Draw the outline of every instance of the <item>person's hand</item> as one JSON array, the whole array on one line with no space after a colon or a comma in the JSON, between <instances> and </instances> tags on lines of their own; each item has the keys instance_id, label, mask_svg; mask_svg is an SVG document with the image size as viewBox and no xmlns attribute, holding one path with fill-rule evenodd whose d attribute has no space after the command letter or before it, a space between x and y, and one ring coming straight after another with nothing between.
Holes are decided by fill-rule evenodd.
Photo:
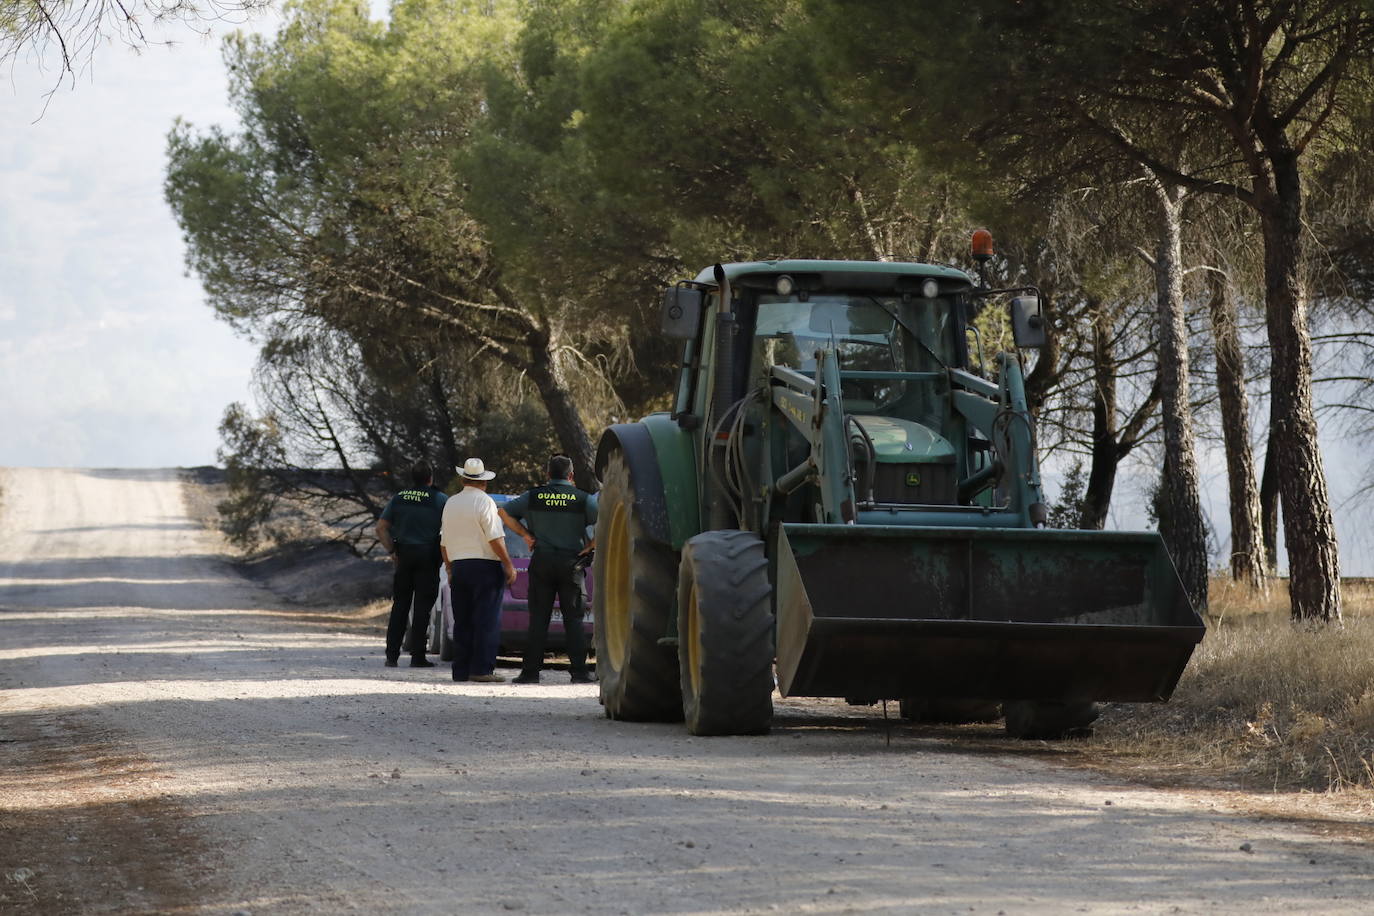
<instances>
[{"instance_id":1,"label":"person's hand","mask_svg":"<svg viewBox=\"0 0 1374 916\"><path fill-rule=\"evenodd\" d=\"M505 568L506 580L506 585L509 587L515 584L517 576L517 571L513 565L510 565Z\"/></svg>"},{"instance_id":2,"label":"person's hand","mask_svg":"<svg viewBox=\"0 0 1374 916\"><path fill-rule=\"evenodd\" d=\"M533 550L536 544L536 540L532 533L527 532L523 535L523 539L529 549Z\"/></svg>"},{"instance_id":3,"label":"person's hand","mask_svg":"<svg viewBox=\"0 0 1374 916\"><path fill-rule=\"evenodd\" d=\"M390 561L395 565L399 565L399 558L397 550L392 549L388 556Z\"/></svg>"}]
</instances>

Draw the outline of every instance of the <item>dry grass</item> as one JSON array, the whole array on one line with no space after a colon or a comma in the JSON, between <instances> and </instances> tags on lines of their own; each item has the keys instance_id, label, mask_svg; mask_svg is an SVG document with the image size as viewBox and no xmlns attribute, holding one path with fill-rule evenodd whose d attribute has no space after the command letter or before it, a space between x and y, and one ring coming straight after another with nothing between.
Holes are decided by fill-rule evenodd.
<instances>
[{"instance_id":1,"label":"dry grass","mask_svg":"<svg viewBox=\"0 0 1374 916\"><path fill-rule=\"evenodd\" d=\"M1331 791L1374 789L1374 593L1365 582L1346 585L1344 626L1317 630L1295 627L1289 622L1287 596L1280 587L1267 597L1242 593L1233 586L1215 582L1208 631L1168 705L1112 707L1099 724L1093 743L1111 756L1148 760L1155 766L1194 770L1204 782L1220 778L1252 788Z\"/></svg>"},{"instance_id":2,"label":"dry grass","mask_svg":"<svg viewBox=\"0 0 1374 916\"><path fill-rule=\"evenodd\" d=\"M1209 627L1239 618L1270 617L1287 621L1290 611L1287 580L1281 580L1265 595L1235 583L1229 577L1213 578L1209 585ZM1343 585L1343 613L1346 618L1374 618L1374 579L1346 579Z\"/></svg>"}]
</instances>

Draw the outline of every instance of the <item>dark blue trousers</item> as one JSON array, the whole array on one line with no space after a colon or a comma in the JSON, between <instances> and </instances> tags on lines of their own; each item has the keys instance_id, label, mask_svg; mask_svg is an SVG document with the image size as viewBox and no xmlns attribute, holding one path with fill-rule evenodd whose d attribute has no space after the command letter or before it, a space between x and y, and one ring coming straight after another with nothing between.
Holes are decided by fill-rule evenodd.
<instances>
[{"instance_id":1,"label":"dark blue trousers","mask_svg":"<svg viewBox=\"0 0 1374 916\"><path fill-rule=\"evenodd\" d=\"M584 605L583 600L584 574L582 569L576 567L578 557L576 553L543 549L536 546L528 570L528 594L529 626L521 676L537 678L543 666L544 652L555 596L558 600L565 631L565 643L570 662L570 672L575 675L587 674L585 638L583 627Z\"/></svg>"},{"instance_id":2,"label":"dark blue trousers","mask_svg":"<svg viewBox=\"0 0 1374 916\"><path fill-rule=\"evenodd\" d=\"M494 671L500 635L500 615L506 579L500 561L481 559L465 559L452 562L450 586L454 621L454 639L453 680L466 681L470 676L490 674Z\"/></svg>"},{"instance_id":3,"label":"dark blue trousers","mask_svg":"<svg viewBox=\"0 0 1374 916\"><path fill-rule=\"evenodd\" d=\"M393 603L389 617L386 641L386 657L396 661L401 651L403 638L408 625L412 626L412 658L423 660L428 637L427 632L431 610L439 593L439 569L441 558L438 543L426 546L398 544L393 579ZM414 604L414 619L411 623L412 600Z\"/></svg>"}]
</instances>

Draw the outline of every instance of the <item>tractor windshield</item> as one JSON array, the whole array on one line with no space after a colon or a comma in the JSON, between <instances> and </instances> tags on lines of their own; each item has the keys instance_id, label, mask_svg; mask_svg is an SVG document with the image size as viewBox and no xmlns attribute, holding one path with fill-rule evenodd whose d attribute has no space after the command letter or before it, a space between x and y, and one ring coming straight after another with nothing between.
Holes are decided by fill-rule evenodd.
<instances>
[{"instance_id":1,"label":"tractor windshield","mask_svg":"<svg viewBox=\"0 0 1374 916\"><path fill-rule=\"evenodd\" d=\"M842 371L909 372L938 371L956 363L952 300L813 293L803 302L797 296L760 295L755 326L754 369L763 374L779 364L808 374L815 373L815 352L822 347L835 347ZM871 401L875 410L902 398L908 386L903 381L872 379L845 383L846 400Z\"/></svg>"}]
</instances>

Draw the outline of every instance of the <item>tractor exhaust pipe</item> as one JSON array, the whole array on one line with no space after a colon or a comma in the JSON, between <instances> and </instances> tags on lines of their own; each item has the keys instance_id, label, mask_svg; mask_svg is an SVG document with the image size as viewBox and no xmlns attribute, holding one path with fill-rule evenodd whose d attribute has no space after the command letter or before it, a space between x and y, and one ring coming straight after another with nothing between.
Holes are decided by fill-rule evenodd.
<instances>
[{"instance_id":1,"label":"tractor exhaust pipe","mask_svg":"<svg viewBox=\"0 0 1374 916\"><path fill-rule=\"evenodd\" d=\"M732 291L722 264L716 264L713 269L715 282L718 288L719 302L716 316L712 419L712 424L721 422L734 402L732 387L734 377L736 324L734 315L731 309Z\"/></svg>"}]
</instances>

